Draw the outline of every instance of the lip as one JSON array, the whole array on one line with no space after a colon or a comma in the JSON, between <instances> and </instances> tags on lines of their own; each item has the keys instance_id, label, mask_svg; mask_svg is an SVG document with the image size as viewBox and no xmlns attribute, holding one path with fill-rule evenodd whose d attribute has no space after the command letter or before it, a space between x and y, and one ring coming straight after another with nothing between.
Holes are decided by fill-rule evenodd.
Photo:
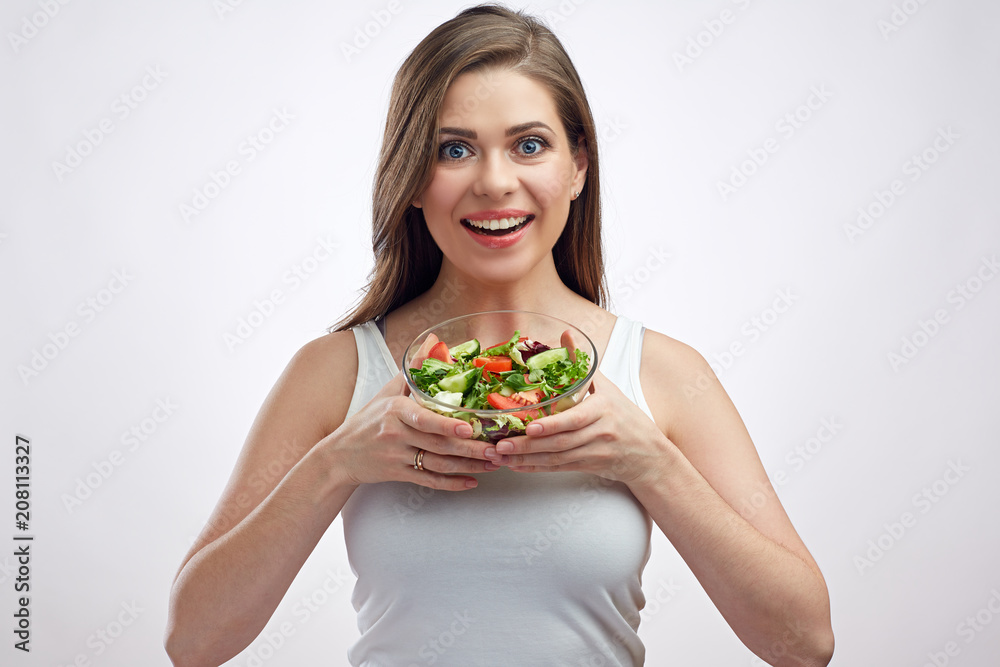
<instances>
[{"instance_id":1,"label":"lip","mask_svg":"<svg viewBox=\"0 0 1000 667\"><path fill-rule=\"evenodd\" d=\"M471 238L484 247L490 249L501 249L509 247L517 243L525 234L532 225L535 220L531 219L515 232L499 236L494 236L477 233L473 231L466 225L462 225L462 228L469 234ZM494 219L491 217L483 218L470 218L475 220L486 219Z\"/></svg>"},{"instance_id":2,"label":"lip","mask_svg":"<svg viewBox=\"0 0 1000 667\"><path fill-rule=\"evenodd\" d=\"M462 217L463 220L477 220L475 221L497 219L528 216L532 213L524 210L508 208L509 209L479 211Z\"/></svg>"}]
</instances>

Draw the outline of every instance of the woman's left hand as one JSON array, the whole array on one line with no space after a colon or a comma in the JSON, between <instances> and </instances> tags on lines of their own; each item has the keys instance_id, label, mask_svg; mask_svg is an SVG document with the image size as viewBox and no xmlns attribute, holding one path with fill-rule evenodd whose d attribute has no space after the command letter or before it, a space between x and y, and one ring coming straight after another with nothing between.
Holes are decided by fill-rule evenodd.
<instances>
[{"instance_id":1,"label":"woman's left hand","mask_svg":"<svg viewBox=\"0 0 1000 667\"><path fill-rule=\"evenodd\" d=\"M595 374L589 389L590 395L577 405L561 413L532 421L526 428L526 435L506 438L486 450L486 455L494 463L521 472L573 471L590 473L631 486L657 470L666 460L665 453L673 445L651 419L598 370Z\"/></svg>"}]
</instances>

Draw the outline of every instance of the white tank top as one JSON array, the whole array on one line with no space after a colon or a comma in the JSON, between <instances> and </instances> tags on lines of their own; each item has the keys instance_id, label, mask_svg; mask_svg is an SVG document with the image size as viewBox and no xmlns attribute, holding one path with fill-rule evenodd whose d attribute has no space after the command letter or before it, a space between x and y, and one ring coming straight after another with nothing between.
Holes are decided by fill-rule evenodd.
<instances>
[{"instance_id":1,"label":"white tank top","mask_svg":"<svg viewBox=\"0 0 1000 667\"><path fill-rule=\"evenodd\" d=\"M479 475L476 489L452 493L400 482L361 485L341 511L349 560L357 579L352 599L361 636L347 654L354 667L415 667L425 665L547 667L634 666L644 664L644 646L636 634L644 601L640 576L649 556L651 521L625 485L584 473L516 473L504 469ZM647 414L651 414L638 386L643 326L619 316L600 364L601 371ZM377 327L370 321L354 329L359 357L358 377L348 416L356 413L399 369Z\"/></svg>"}]
</instances>

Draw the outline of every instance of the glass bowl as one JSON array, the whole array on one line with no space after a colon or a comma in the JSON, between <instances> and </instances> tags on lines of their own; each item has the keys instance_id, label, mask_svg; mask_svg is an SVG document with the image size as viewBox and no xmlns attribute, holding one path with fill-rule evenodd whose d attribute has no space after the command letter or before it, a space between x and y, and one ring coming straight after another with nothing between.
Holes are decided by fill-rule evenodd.
<instances>
[{"instance_id":1,"label":"glass bowl","mask_svg":"<svg viewBox=\"0 0 1000 667\"><path fill-rule=\"evenodd\" d=\"M548 315L525 311L504 310L474 313L447 320L420 333L407 347L403 360L404 376L412 396L421 405L440 414L465 420L473 426L473 438L494 443L507 436L524 434L523 428L531 419L561 412L572 407L585 398L598 364L597 352L593 342L586 334L572 324ZM576 350L584 352L588 357L589 367L586 375L547 400L505 409L472 409L437 400L417 387L410 373L416 357L418 369L428 352L427 339L432 335L451 349L473 339L479 341L481 349L509 341L515 333L554 348L561 348L563 333L569 333L574 349L569 351L574 359Z\"/></svg>"}]
</instances>

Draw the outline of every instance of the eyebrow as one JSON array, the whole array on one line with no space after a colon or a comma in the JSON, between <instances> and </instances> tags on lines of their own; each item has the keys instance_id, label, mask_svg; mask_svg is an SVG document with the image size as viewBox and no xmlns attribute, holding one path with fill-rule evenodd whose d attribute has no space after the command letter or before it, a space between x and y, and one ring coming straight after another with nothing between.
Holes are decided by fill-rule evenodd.
<instances>
[{"instance_id":1,"label":"eyebrow","mask_svg":"<svg viewBox=\"0 0 1000 667\"><path fill-rule=\"evenodd\" d=\"M531 121L516 125L509 128L505 131L505 136L510 137L537 128L544 128L550 132L554 132L551 127L540 121ZM442 127L439 131L440 135L449 134L473 140L477 139L477 134L475 131L463 128L453 127Z\"/></svg>"}]
</instances>

